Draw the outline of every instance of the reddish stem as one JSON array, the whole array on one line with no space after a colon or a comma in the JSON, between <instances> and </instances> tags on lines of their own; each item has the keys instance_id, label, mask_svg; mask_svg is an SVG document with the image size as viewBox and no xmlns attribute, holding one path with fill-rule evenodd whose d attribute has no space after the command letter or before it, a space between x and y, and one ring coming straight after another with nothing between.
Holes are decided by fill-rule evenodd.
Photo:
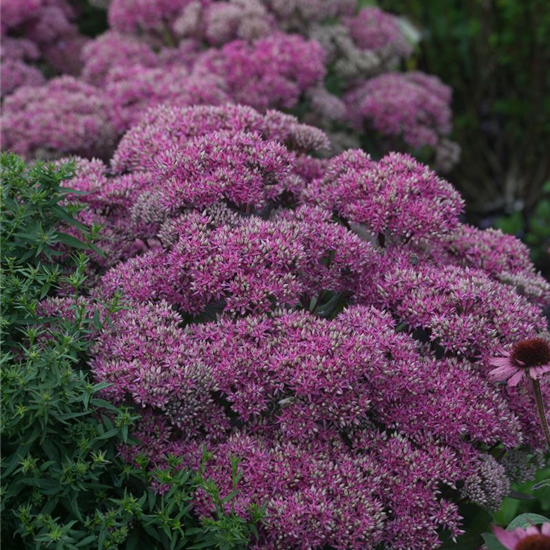
<instances>
[{"instance_id":1,"label":"reddish stem","mask_svg":"<svg viewBox=\"0 0 550 550\"><path fill-rule=\"evenodd\" d=\"M547 445L550 451L550 432L546 416L544 403L539 381L534 379L532 381L534 395L537 408L538 415L539 415L543 431L546 441Z\"/></svg>"}]
</instances>

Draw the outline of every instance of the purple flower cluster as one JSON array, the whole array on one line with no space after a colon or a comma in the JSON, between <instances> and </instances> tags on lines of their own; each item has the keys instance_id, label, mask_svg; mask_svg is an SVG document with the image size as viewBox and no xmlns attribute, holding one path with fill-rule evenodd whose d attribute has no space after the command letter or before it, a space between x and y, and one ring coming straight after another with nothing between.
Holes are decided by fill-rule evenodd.
<instances>
[{"instance_id":1,"label":"purple flower cluster","mask_svg":"<svg viewBox=\"0 0 550 550\"><path fill-rule=\"evenodd\" d=\"M148 33L152 39L165 40L175 39L173 34L178 26L178 21L185 17L189 18L193 12L202 11L203 7L210 2L202 0L112 0L108 12L110 28L122 33L137 34L143 32ZM200 29L198 28L193 32L198 33Z\"/></svg>"},{"instance_id":2,"label":"purple flower cluster","mask_svg":"<svg viewBox=\"0 0 550 550\"><path fill-rule=\"evenodd\" d=\"M343 19L343 23L348 29L351 37L358 48L362 50L370 50L385 59L387 63L391 63L393 59L405 58L411 55L412 51L412 47L403 35L397 23L396 18L374 7L370 7L362 10L353 17L348 17Z\"/></svg>"},{"instance_id":3,"label":"purple flower cluster","mask_svg":"<svg viewBox=\"0 0 550 550\"><path fill-rule=\"evenodd\" d=\"M441 483L451 492L459 479L467 479L471 495L481 501L472 484L485 473L485 458L474 446L502 441L510 448L522 442L520 427L504 398L465 364L438 361L422 353L421 346L408 335L396 333L392 316L373 308L355 306L331 322L302 312L255 315L239 320L227 319L180 329L181 321L163 301L154 306L139 306L122 316L97 345L94 369L98 378L113 383L107 391L110 399L121 402L130 398L150 411L156 411L155 432L144 426L145 444L139 449L157 463L162 452L174 452L184 457L187 466L198 467L204 443L214 454L206 469L227 494L232 490L230 457L238 457L243 476L236 502L237 512L244 513L250 503L266 503L269 518L262 530L262 545L267 548L362 548L382 543L389 548L436 548L439 544L437 532L442 526L460 534L457 505L439 496ZM208 504L197 495L197 508L208 514ZM503 472L494 482L507 483Z\"/></svg>"},{"instance_id":4,"label":"purple flower cluster","mask_svg":"<svg viewBox=\"0 0 550 550\"><path fill-rule=\"evenodd\" d=\"M268 111L264 116L250 107L240 106L178 108L164 105L149 111L137 125L125 134L113 156L111 164L116 172L134 171L147 172L156 170L158 165L157 160L160 154L172 150L178 151L187 146L190 140L213 133L226 132L261 136L256 146L262 146L260 142L265 141L285 144L289 149L298 151L309 151L328 148L329 143L324 133L316 128L300 123L295 117L275 111ZM306 164L318 165L323 163L310 157L302 157L304 165L302 169L318 174L312 166L307 170Z\"/></svg>"},{"instance_id":5,"label":"purple flower cluster","mask_svg":"<svg viewBox=\"0 0 550 550\"><path fill-rule=\"evenodd\" d=\"M143 415L134 435L141 443L120 450L130 462L141 452L160 467L170 452L181 457L185 467L199 468L205 447L213 455L204 468L226 496L233 491L232 459L238 458L241 477L233 510L245 516L251 504L266 505L266 515L256 547L266 549L374 548L426 550L438 548L442 531L460 535L461 520L457 503L463 498L490 509L498 506L513 479L534 467L530 458L542 445L532 395L525 386L499 386L490 380L487 361L497 350L546 330L540 306L549 293L530 294L509 278L524 278L543 286L522 245L496 231L483 232L459 223L463 204L457 192L445 181L407 155L395 153L376 162L361 151L348 151L330 161L317 159L309 153L327 145L324 133L276 110L262 114L247 106L162 106L153 110L122 138L109 168L99 162L81 161L72 187L88 194L77 197L89 206L81 215L102 220L112 241L91 294L101 301L119 291L128 307L114 315L93 346L92 370L97 380L110 382L103 395L116 403L134 404ZM210 515L213 504L198 490L192 503L197 514ZM489 451L497 446L507 452L496 456Z\"/></svg>"},{"instance_id":6,"label":"purple flower cluster","mask_svg":"<svg viewBox=\"0 0 550 550\"><path fill-rule=\"evenodd\" d=\"M303 200L319 204L336 213L350 223L358 225L380 239L413 238L431 237L449 232L458 226L458 218L463 208L463 202L458 192L448 183L439 177L427 167L405 154L391 153L377 162L361 151L352 149L330 160L323 177L313 182L304 192Z\"/></svg>"},{"instance_id":7,"label":"purple flower cluster","mask_svg":"<svg viewBox=\"0 0 550 550\"><path fill-rule=\"evenodd\" d=\"M10 94L17 89L23 86L34 87L41 86L44 82L44 78L41 72L37 69L19 60L8 59L3 61L0 69L1 89L1 95L5 96Z\"/></svg>"},{"instance_id":8,"label":"purple flower cluster","mask_svg":"<svg viewBox=\"0 0 550 550\"><path fill-rule=\"evenodd\" d=\"M414 72L401 74L389 72L360 83L345 96L344 100L348 107L350 119L359 126L368 125L384 134L401 137L406 144L414 148L418 148L427 145L436 147L442 136L449 134L451 114L450 105L451 89L444 85L435 77L430 77L422 73Z\"/></svg>"},{"instance_id":9,"label":"purple flower cluster","mask_svg":"<svg viewBox=\"0 0 550 550\"><path fill-rule=\"evenodd\" d=\"M250 105L259 110L270 108L288 109L296 106L302 93L320 83L325 75L325 52L318 43L304 39L298 35L276 34L270 37L259 40L252 44L238 40L229 43L219 50L212 49L206 54L200 57L197 63L198 74L216 75L224 79L229 93L237 103Z\"/></svg>"},{"instance_id":10,"label":"purple flower cluster","mask_svg":"<svg viewBox=\"0 0 550 550\"><path fill-rule=\"evenodd\" d=\"M86 40L79 32L73 21L76 15L74 8L65 0L3 0L0 10L2 70L2 96L9 95L21 86L39 86L44 82L40 70L34 65L39 61L46 64L57 73L76 74L80 71L80 52Z\"/></svg>"},{"instance_id":11,"label":"purple flower cluster","mask_svg":"<svg viewBox=\"0 0 550 550\"><path fill-rule=\"evenodd\" d=\"M451 129L450 92L437 79L418 73L393 73L412 51L396 17L373 7L360 9L354 0L113 0L108 7L109 31L85 44L72 22L74 10L60 0L6 0L3 5L2 52L3 93L18 95L16 102L6 104L2 125L6 129L17 119L33 137L15 150L31 158L51 149L51 141L63 141L65 132L70 137L71 147L59 147L58 157L72 151L87 157L105 149L105 134L110 132L110 155L118 139L152 108L165 103L178 106L244 104L264 112L270 109L298 109L305 121L323 129L332 140L335 153L361 141L360 132L366 125L378 133L379 150L430 148L438 168L448 169L458 160L457 146L445 138ZM76 99L57 96L61 83L47 83L34 65L44 57L61 72L79 76L80 82L95 88L88 92L99 123L106 125L100 137L97 129L75 135L74 122L62 105ZM43 107L43 116L57 121L53 138L43 134L41 119L36 120L28 87L38 87L38 97L53 96ZM324 86L326 78L340 82L337 96ZM4 148L12 147L13 137L4 136ZM95 149L87 143L95 137L100 142Z\"/></svg>"},{"instance_id":12,"label":"purple flower cluster","mask_svg":"<svg viewBox=\"0 0 550 550\"><path fill-rule=\"evenodd\" d=\"M410 56L412 52L412 48L400 29L397 18L374 7L367 7L356 13L348 14L341 18L341 22L334 25L314 25L311 30L311 36L317 39L325 48L334 67L334 72L348 83L348 87L354 85L356 80L374 76L397 67L400 61Z\"/></svg>"},{"instance_id":13,"label":"purple flower cluster","mask_svg":"<svg viewBox=\"0 0 550 550\"><path fill-rule=\"evenodd\" d=\"M120 293L126 307L114 315L93 346L92 371L97 381L110 382L103 395L115 403L135 405L143 414L134 434L140 444L119 449L130 462L141 452L161 467L170 452L181 457L185 467L198 468L205 449L213 454L204 467L225 496L233 492L232 458L238 457L241 477L233 510L245 516L251 504L265 505L267 514L254 547L265 550L361 549L430 550L439 547L441 533L461 534L460 499L492 509L499 506L513 480L530 472L542 445L532 396L523 383L511 388L491 381L489 358L520 340L539 337L548 327L540 309L550 303L550 286L535 270L523 244L495 230L481 231L460 223L464 202L451 184L403 151L431 147L438 165L450 167L457 158L457 147L446 137L451 130L450 90L435 78L416 72L396 72L412 51L396 17L375 8L360 9L354 0L111 0L107 11L111 30L85 45L78 67L63 56L66 49L79 53L82 40L72 22L74 14L62 0L6 0L2 5L3 108L2 146L29 157L50 158L80 155L71 188L85 193L66 198L85 204L78 216L84 224L104 226L99 245L106 257L90 254L91 304ZM364 130L377 132L379 159L345 144L361 142ZM62 73L81 73L46 81L36 66L45 60ZM73 312L63 299L43 303L44 312L71 316ZM208 497L199 490L192 501L196 513L207 516L213 509ZM338 81L339 95L330 94L324 81ZM273 109L301 112L300 119ZM332 147L339 155L320 159ZM548 397L550 388L542 379L542 392Z\"/></svg>"},{"instance_id":14,"label":"purple flower cluster","mask_svg":"<svg viewBox=\"0 0 550 550\"><path fill-rule=\"evenodd\" d=\"M182 106L193 105L219 105L230 101L229 97L223 90L224 82L213 75L197 75L192 73L184 67L177 67L167 71L164 67L156 68L146 68L140 65L136 65L129 67L117 68L110 72L106 85L106 93L112 103L111 120L119 135L123 133L139 121L149 106L165 103Z\"/></svg>"},{"instance_id":15,"label":"purple flower cluster","mask_svg":"<svg viewBox=\"0 0 550 550\"><path fill-rule=\"evenodd\" d=\"M99 86L104 86L110 71L114 68L121 69L135 65L152 68L158 64L157 56L149 45L140 41L134 36L121 34L114 31L108 31L86 45L82 53L83 66L81 78L88 83Z\"/></svg>"},{"instance_id":16,"label":"purple flower cluster","mask_svg":"<svg viewBox=\"0 0 550 550\"><path fill-rule=\"evenodd\" d=\"M511 342L525 338L534 333L546 329L546 323L540 314L540 309L516 293L514 289L491 280L485 273L468 268L461 268L455 265L442 267L422 264L407 266L400 257L398 262L390 261L379 287L383 305L395 312L399 319L413 329L420 328L427 332L429 339L435 342L446 352L477 359L482 357L486 359L497 352L502 342ZM372 296L364 296L365 301L371 302Z\"/></svg>"},{"instance_id":17,"label":"purple flower cluster","mask_svg":"<svg viewBox=\"0 0 550 550\"><path fill-rule=\"evenodd\" d=\"M77 154L89 157L97 156L104 157L108 155L116 142L116 135L108 115L110 104L105 94L96 88L70 76L63 76L48 82L44 87L23 87L6 98L3 106L2 125L2 139L4 148L24 156L33 156L43 158L56 158L71 154Z\"/></svg>"},{"instance_id":18,"label":"purple flower cluster","mask_svg":"<svg viewBox=\"0 0 550 550\"><path fill-rule=\"evenodd\" d=\"M484 270L491 278L514 286L519 293L542 305L548 304L550 300L550 283L536 272L530 259L528 247L519 240L496 229L488 229L483 231L474 227L462 224L459 231L450 236L443 244L444 255L440 259L445 262L445 256L449 254L452 264L458 261L461 265Z\"/></svg>"}]
</instances>

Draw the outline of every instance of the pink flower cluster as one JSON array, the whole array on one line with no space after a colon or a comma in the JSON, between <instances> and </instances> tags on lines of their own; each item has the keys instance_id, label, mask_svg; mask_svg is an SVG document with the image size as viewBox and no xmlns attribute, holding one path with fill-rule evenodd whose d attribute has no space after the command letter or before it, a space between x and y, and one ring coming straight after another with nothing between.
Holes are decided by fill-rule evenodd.
<instances>
[{"instance_id":1,"label":"pink flower cluster","mask_svg":"<svg viewBox=\"0 0 550 550\"><path fill-rule=\"evenodd\" d=\"M2 139L4 148L24 156L32 156L42 158L57 158L71 154L77 154L89 157L97 156L104 157L108 156L116 142L116 136L109 117L110 104L106 96L100 90L73 77L64 76L52 80L42 87L23 87L6 99L3 106L2 125Z\"/></svg>"},{"instance_id":2,"label":"pink flower cluster","mask_svg":"<svg viewBox=\"0 0 550 550\"><path fill-rule=\"evenodd\" d=\"M146 68L154 68L158 62L157 56L149 45L134 36L121 34L114 31L108 31L86 45L82 52L83 68L81 78L88 83L98 86L104 86L112 68L122 69L136 65Z\"/></svg>"},{"instance_id":3,"label":"pink flower cluster","mask_svg":"<svg viewBox=\"0 0 550 550\"><path fill-rule=\"evenodd\" d=\"M403 238L408 240L448 233L458 226L458 218L463 208L463 202L459 194L451 185L408 155L396 153L391 153L377 162L362 151L351 150L332 159L326 169L324 177L313 182L303 193L303 201L319 204L336 213L348 222L359 225L381 240Z\"/></svg>"},{"instance_id":4,"label":"pink flower cluster","mask_svg":"<svg viewBox=\"0 0 550 550\"><path fill-rule=\"evenodd\" d=\"M484 270L491 278L514 286L520 294L524 295L543 306L550 303L550 283L537 273L530 259L528 247L519 240L496 229L488 229L483 231L474 227L462 224L459 231L447 238L443 246L444 255L449 255L452 263L459 261L462 265ZM441 257L441 261L445 261L445 257Z\"/></svg>"},{"instance_id":5,"label":"pink flower cluster","mask_svg":"<svg viewBox=\"0 0 550 550\"><path fill-rule=\"evenodd\" d=\"M97 380L110 382L104 396L116 403L134 404L143 415L135 433L140 445L120 449L129 461L142 453L161 466L170 452L183 458L185 467L198 468L205 447L213 455L204 467L225 496L233 491L231 462L236 456L242 476L234 506L244 516L252 503L267 506L256 547L266 549L375 548L427 550L439 547L441 533L461 534L458 501L465 498L489 509L497 507L514 479L532 470L531 458L542 445L532 394L524 385L510 387L490 381L488 360L497 350L541 333L547 327L540 307L548 293L531 294L504 273L543 284L520 243L495 231L482 232L459 223L463 203L451 185L405 154L391 154L376 162L361 151L348 151L328 162L309 154L328 142L322 132L276 110L262 114L246 106L157 107L122 139L110 166L82 161L72 187L82 191L89 219L101 219L113 240L91 295L102 300L120 292L128 308L116 314L95 343L91 368ZM193 502L196 513L207 515L213 510L207 496L198 491ZM493 456L489 449L500 445L507 453Z\"/></svg>"},{"instance_id":6,"label":"pink flower cluster","mask_svg":"<svg viewBox=\"0 0 550 550\"><path fill-rule=\"evenodd\" d=\"M412 328L421 328L428 333L428 337L446 352L478 359L482 357L486 359L497 352L502 342L511 342L525 338L534 333L546 329L546 323L540 314L540 308L520 296L514 289L491 280L482 272L457 266L405 265L398 261L394 268L388 267L379 286L383 304L397 314L400 320ZM366 301L371 301L371 296L365 296Z\"/></svg>"},{"instance_id":7,"label":"pink flower cluster","mask_svg":"<svg viewBox=\"0 0 550 550\"><path fill-rule=\"evenodd\" d=\"M401 137L406 144L416 149L425 145L436 147L442 135L449 134L451 117L450 106L451 90L437 79L418 72L402 73L393 73L389 72L360 83L343 98L348 106L350 119L357 125L369 125L384 134Z\"/></svg>"},{"instance_id":8,"label":"pink flower cluster","mask_svg":"<svg viewBox=\"0 0 550 550\"><path fill-rule=\"evenodd\" d=\"M349 34L359 49L364 50L369 50L375 52L383 58L391 62L393 58L399 59L409 57L413 49L400 30L395 17L392 16L375 7L369 7L361 10L358 14L353 17L348 17L343 19L343 23L349 30Z\"/></svg>"},{"instance_id":9,"label":"pink flower cluster","mask_svg":"<svg viewBox=\"0 0 550 550\"><path fill-rule=\"evenodd\" d=\"M172 33L178 25L178 20L187 17L198 10L202 11L203 6L210 2L202 0L112 0L108 10L110 27L119 32L137 34L141 31L151 34L151 38L170 40L175 39ZM198 33L200 29L196 28L194 32Z\"/></svg>"},{"instance_id":10,"label":"pink flower cluster","mask_svg":"<svg viewBox=\"0 0 550 550\"><path fill-rule=\"evenodd\" d=\"M191 140L208 134L233 131L242 134L259 134L258 147L261 141L266 141L285 144L290 150L305 151L317 150L329 147L328 139L322 131L308 125L300 123L295 117L271 110L262 115L250 107L229 105L222 107L214 107L202 106L190 108L179 108L165 105L149 111L137 125L125 134L113 156L111 164L114 170L121 173L127 171L149 172L158 169L156 160L161 153L186 147ZM303 165L301 169L318 174L315 168L324 162L303 155L300 159ZM306 165L311 165L309 170Z\"/></svg>"},{"instance_id":11,"label":"pink flower cluster","mask_svg":"<svg viewBox=\"0 0 550 550\"><path fill-rule=\"evenodd\" d=\"M62 105L76 100L57 96L58 83L44 84L44 78L33 64L45 56L62 73L80 74L79 81L95 88L89 92L93 107L99 106L97 121L106 124L102 134L110 133L111 153L118 139L152 108L162 104L197 105L245 104L262 111L274 109L298 110L307 122L323 129L333 142L335 152L361 141L360 132L366 125L377 132L381 150L430 148L438 168L448 169L458 160L457 146L446 138L451 128L450 93L437 79L418 73L393 73L412 51L396 17L373 7L359 9L354 0L113 0L108 6L109 31L84 45L72 22L75 12L59 0L27 0L21 3L8 0L2 6L6 12L2 38L3 90L18 98L5 106L2 127L8 128L18 119L34 137L15 149L28 157L40 155L54 141L63 142L70 135L71 148L59 147L58 157L72 151L85 156L97 154L87 143L93 137L106 143L96 130L75 135L73 122ZM46 104L44 116L58 121L51 136L43 135L40 121L36 122L32 105L26 105L30 86L39 88L38 97L53 96ZM325 86L325 79L340 82L337 94L331 93ZM73 52L77 63L62 57L67 51ZM4 148L12 147L12 136L6 136Z\"/></svg>"},{"instance_id":12,"label":"pink flower cluster","mask_svg":"<svg viewBox=\"0 0 550 550\"><path fill-rule=\"evenodd\" d=\"M9 59L2 62L0 78L1 80L1 92L2 96L8 95L17 89L23 86L34 87L41 86L44 82L44 78L41 72L37 69L21 61Z\"/></svg>"},{"instance_id":13,"label":"pink flower cluster","mask_svg":"<svg viewBox=\"0 0 550 550\"><path fill-rule=\"evenodd\" d=\"M262 110L272 107L294 107L307 89L319 83L325 72L323 51L318 44L298 36L278 34L252 44L236 40L220 50L206 51L199 55L192 44L184 45L175 52L154 53L149 47L133 39L110 33L85 47L83 79L57 78L36 90L24 85L5 102L2 123L4 147L28 157L44 156L44 151L61 156L71 153L87 156L109 156L120 136L140 120L150 107L165 104L176 106L195 105L217 105L236 102L251 105ZM87 117L92 114L95 124ZM41 111L37 117L37 105Z\"/></svg>"},{"instance_id":14,"label":"pink flower cluster","mask_svg":"<svg viewBox=\"0 0 550 550\"><path fill-rule=\"evenodd\" d=\"M237 40L229 43L219 50L213 49L199 59L196 65L199 75L216 75L224 79L230 96L238 103L250 105L260 110L270 108L288 109L296 106L302 93L321 82L325 74L325 54L320 45L312 41L307 41L298 35L277 34L270 37L259 40L252 44Z\"/></svg>"},{"instance_id":15,"label":"pink flower cluster","mask_svg":"<svg viewBox=\"0 0 550 550\"><path fill-rule=\"evenodd\" d=\"M65 0L3 0L0 10L2 71L2 96L9 95L21 86L40 86L43 82L42 74L35 64L39 61L46 62L56 73L77 74L81 66L79 55L86 40L79 32L73 21L76 15L74 8Z\"/></svg>"}]
</instances>

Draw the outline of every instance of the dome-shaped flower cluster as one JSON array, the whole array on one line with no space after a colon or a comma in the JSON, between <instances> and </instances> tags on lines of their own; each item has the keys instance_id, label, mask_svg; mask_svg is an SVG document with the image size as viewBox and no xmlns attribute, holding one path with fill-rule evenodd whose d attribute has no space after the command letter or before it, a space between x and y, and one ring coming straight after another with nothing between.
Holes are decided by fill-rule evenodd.
<instances>
[{"instance_id":1,"label":"dome-shaped flower cluster","mask_svg":"<svg viewBox=\"0 0 550 550\"><path fill-rule=\"evenodd\" d=\"M22 87L18 91L7 97L3 105L2 126L2 146L6 149L21 155L48 158L57 158L72 154L76 154L89 157L107 157L116 142L116 135L109 116L110 101L102 91L73 77L64 76L48 82L44 87Z\"/></svg>"},{"instance_id":2,"label":"dome-shaped flower cluster","mask_svg":"<svg viewBox=\"0 0 550 550\"><path fill-rule=\"evenodd\" d=\"M38 63L57 73L75 74L79 72L81 64L79 55L87 39L81 35L75 23L76 11L68 0L3 0L0 10L2 73L2 96L9 95L21 86L40 86L44 80L38 67Z\"/></svg>"},{"instance_id":3,"label":"dome-shaped flower cluster","mask_svg":"<svg viewBox=\"0 0 550 550\"><path fill-rule=\"evenodd\" d=\"M241 476L233 510L245 516L250 504L265 505L266 519L259 529L258 549L376 548L425 550L438 548L442 531L458 536L462 522L457 504L462 498L494 509L505 495L512 479L531 468L530 459L542 445L531 394L525 387L494 384L488 359L502 348L511 350L519 339L535 338L546 326L540 307L545 294L530 295L501 273L539 280L521 244L495 231L481 232L459 223L463 203L452 186L407 155L393 153L376 162L361 151L348 151L331 161L318 160L310 153L327 144L321 131L273 110L262 114L246 106L163 107L152 111L122 139L110 166L82 161L71 187L88 192L79 199L88 205L87 215L101 217L114 239L91 296L101 300L119 291L127 307L112 317L93 346L92 371L97 381L110 382L103 395L115 403L134 404L143 415L134 435L141 443L120 451L130 461L140 452L161 466L170 452L182 458L184 467L198 468L206 450L213 455L203 467L225 496L233 491L233 459L238 458ZM192 502L197 514L211 513L210 500L199 491Z\"/></svg>"},{"instance_id":4,"label":"dome-shaped flower cluster","mask_svg":"<svg viewBox=\"0 0 550 550\"><path fill-rule=\"evenodd\" d=\"M450 109L451 90L437 79L418 72L404 73L395 73L389 72L357 84L344 98L347 105L350 119L357 125L366 125L382 133L402 138L405 143L414 148L418 148L425 145L436 146L442 135L449 134L451 114Z\"/></svg>"}]
</instances>

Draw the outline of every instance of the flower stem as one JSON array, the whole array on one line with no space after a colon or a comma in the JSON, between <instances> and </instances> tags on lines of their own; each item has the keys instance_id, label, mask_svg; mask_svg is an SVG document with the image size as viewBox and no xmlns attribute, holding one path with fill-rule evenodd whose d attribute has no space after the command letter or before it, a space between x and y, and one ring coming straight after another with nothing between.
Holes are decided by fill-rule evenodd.
<instances>
[{"instance_id":1,"label":"flower stem","mask_svg":"<svg viewBox=\"0 0 550 550\"><path fill-rule=\"evenodd\" d=\"M540 382L534 378L532 381L535 400L542 427L546 440L547 445L550 450L550 432L547 421L545 411L544 403L540 386Z\"/></svg>"}]
</instances>

